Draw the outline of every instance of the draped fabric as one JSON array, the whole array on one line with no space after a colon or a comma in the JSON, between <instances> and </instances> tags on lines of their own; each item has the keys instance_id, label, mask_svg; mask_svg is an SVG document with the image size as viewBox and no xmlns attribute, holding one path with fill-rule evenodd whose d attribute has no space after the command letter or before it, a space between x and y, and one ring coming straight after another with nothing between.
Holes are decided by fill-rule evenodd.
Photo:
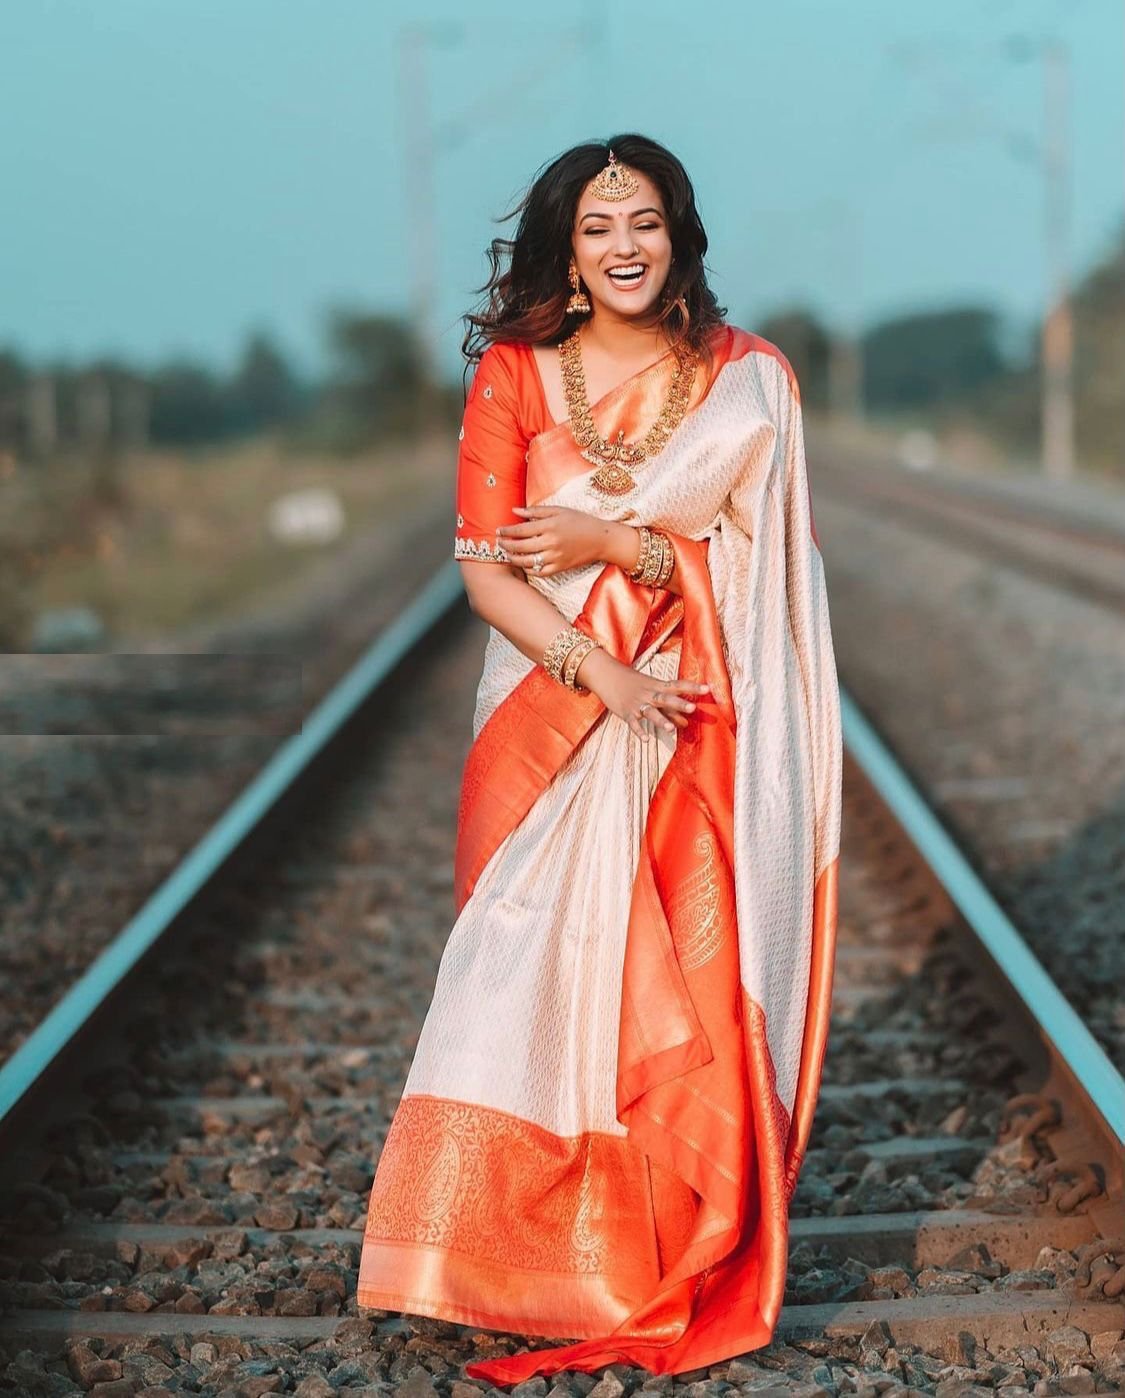
<instances>
[{"instance_id":1,"label":"draped fabric","mask_svg":"<svg viewBox=\"0 0 1125 1398\"><path fill-rule=\"evenodd\" d=\"M675 548L683 596L633 583L615 566L593 565L527 581L619 658L656 677L704 679L712 686L685 729L641 741L594 696L560 687L495 630L490 631L461 792L455 872L457 913L407 1080L376 1169L361 1256L358 1303L567 1342L467 1365L467 1374L497 1384L620 1361L674 1374L767 1344L782 1306L788 1249L788 1209L811 1131L829 1022L836 923L842 742L825 582L807 487L798 385L775 345L728 325L714 335L714 363L700 365L686 416L625 497L605 500L588 486L592 466L577 453L567 423L552 423L529 347L495 344L482 356L467 403L458 468L456 555L503 562L494 532L516 503L554 503L668 530ZM641 436L658 412L675 361L668 355L591 405L602 435Z\"/></svg>"}]
</instances>

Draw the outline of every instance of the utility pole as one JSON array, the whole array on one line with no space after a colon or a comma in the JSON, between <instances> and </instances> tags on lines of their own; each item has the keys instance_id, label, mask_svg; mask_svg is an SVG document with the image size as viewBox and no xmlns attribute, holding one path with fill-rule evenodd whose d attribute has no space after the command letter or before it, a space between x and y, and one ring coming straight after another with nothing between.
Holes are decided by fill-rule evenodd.
<instances>
[{"instance_id":1,"label":"utility pole","mask_svg":"<svg viewBox=\"0 0 1125 1398\"><path fill-rule=\"evenodd\" d=\"M855 423L861 423L865 414L864 371L864 350L862 316L862 268L863 242L859 211L851 200L835 199L828 202L824 224L834 229L834 249L838 256L839 279L849 290L849 306L845 313L845 323L830 334L828 366L829 411L838 418Z\"/></svg>"},{"instance_id":2,"label":"utility pole","mask_svg":"<svg viewBox=\"0 0 1125 1398\"><path fill-rule=\"evenodd\" d=\"M411 268L411 318L419 344L424 391L438 382L436 308L437 251L433 127L430 107L425 48L431 36L423 26L411 23L399 29L397 76L398 85L399 145L404 157L403 166L407 237Z\"/></svg>"},{"instance_id":3,"label":"utility pole","mask_svg":"<svg viewBox=\"0 0 1125 1398\"><path fill-rule=\"evenodd\" d=\"M1075 460L1074 432L1073 319L1069 283L1070 208L1070 140L1069 121L1070 69L1068 49L1061 41L1047 40L1042 49L1044 81L1044 136L1043 165L1045 180L1046 303L1041 342L1041 412L1043 470L1049 478L1064 480L1073 476Z\"/></svg>"},{"instance_id":4,"label":"utility pole","mask_svg":"<svg viewBox=\"0 0 1125 1398\"><path fill-rule=\"evenodd\" d=\"M440 382L438 306L440 235L436 189L438 160L451 157L462 143L489 122L518 120L518 102L525 94L540 100L546 85L568 71L567 62L576 52L595 53L607 40L605 24L601 22L598 0L589 0L584 23L545 35L536 23L526 31L538 45L549 38L547 55L539 65L520 65L514 76L509 74L462 112L435 122L430 99L427 58L431 49L454 46L472 30L460 21L404 24L398 31L397 102L400 147L404 158L404 191L411 263L411 315L420 340L427 381L435 386ZM592 91L597 91L597 78L588 62L584 64ZM509 44L519 37L520 31L511 23L505 29Z\"/></svg>"},{"instance_id":5,"label":"utility pole","mask_svg":"<svg viewBox=\"0 0 1125 1398\"><path fill-rule=\"evenodd\" d=\"M996 121L982 128L992 134L1003 134L1011 154L1034 165L1043 181L1044 219L1044 305L1040 342L1040 377L1041 469L1047 477L1063 480L1072 476L1075 465L1075 415L1073 373L1073 321L1070 290L1071 156L1070 107L1071 68L1069 48L1063 39L1012 34L999 47L1009 61L1023 63L1039 58L1043 74L1043 140L1038 146L1023 133ZM898 61L914 66L927 60L926 52L916 46L898 46L892 51Z\"/></svg>"}]
</instances>

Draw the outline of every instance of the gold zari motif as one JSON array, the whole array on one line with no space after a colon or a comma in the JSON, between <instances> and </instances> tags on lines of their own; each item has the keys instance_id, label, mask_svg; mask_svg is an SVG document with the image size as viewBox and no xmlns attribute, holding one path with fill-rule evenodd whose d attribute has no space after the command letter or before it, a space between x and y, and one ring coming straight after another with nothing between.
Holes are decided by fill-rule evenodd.
<instances>
[{"instance_id":1,"label":"gold zari motif","mask_svg":"<svg viewBox=\"0 0 1125 1398\"><path fill-rule=\"evenodd\" d=\"M685 971L697 969L712 958L723 943L723 923L719 917L720 891L715 868L716 849L711 834L705 833L697 836L693 843L694 851L702 857L699 866L677 890L669 910L679 963Z\"/></svg>"}]
</instances>

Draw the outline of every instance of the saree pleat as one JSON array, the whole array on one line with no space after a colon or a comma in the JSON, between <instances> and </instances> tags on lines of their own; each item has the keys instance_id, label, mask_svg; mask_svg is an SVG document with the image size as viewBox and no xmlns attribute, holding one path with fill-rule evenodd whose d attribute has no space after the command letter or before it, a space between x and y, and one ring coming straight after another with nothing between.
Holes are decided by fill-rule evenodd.
<instances>
[{"instance_id":1,"label":"saree pleat","mask_svg":"<svg viewBox=\"0 0 1125 1398\"><path fill-rule=\"evenodd\" d=\"M684 730L643 744L591 694L565 690L493 633L462 785L455 870L458 918L439 967L434 1000L375 1175L360 1266L359 1303L571 1341L466 1366L467 1375L497 1384L623 1360L661 1374L695 1368L768 1343L780 1311L788 1257L788 1209L811 1128L829 1022L837 908L840 757L838 700L820 563L803 465L795 384L773 346L736 331L715 377L660 456L646 466L637 511L672 535L682 596L634 584L614 566L537 581L563 612L620 659L656 676L706 680L711 688ZM593 510L582 463L566 475L566 433L553 428L529 455L527 493Z\"/></svg>"}]
</instances>

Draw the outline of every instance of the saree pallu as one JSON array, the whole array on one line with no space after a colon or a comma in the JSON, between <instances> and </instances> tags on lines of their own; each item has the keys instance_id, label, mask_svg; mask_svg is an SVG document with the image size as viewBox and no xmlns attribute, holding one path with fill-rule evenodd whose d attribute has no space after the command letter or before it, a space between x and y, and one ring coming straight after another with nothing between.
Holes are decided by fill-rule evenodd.
<instances>
[{"instance_id":1,"label":"saree pallu","mask_svg":"<svg viewBox=\"0 0 1125 1398\"><path fill-rule=\"evenodd\" d=\"M619 658L663 680L675 675L711 684L685 729L641 741L594 696L560 687L495 630L489 637L461 794L455 874L458 915L438 967L434 997L375 1173L361 1257L358 1303L571 1342L466 1365L466 1374L498 1384L621 1361L664 1374L693 1369L767 1344L782 1306L788 1252L788 1207L808 1142L828 1032L836 925L842 754L838 692L822 563L813 526L796 383L783 356L767 341L733 330L721 369L625 498L604 500L563 423L533 437L527 453L527 499L664 527L675 546L682 596L632 583L618 567L594 565L527 581Z\"/></svg>"}]
</instances>

